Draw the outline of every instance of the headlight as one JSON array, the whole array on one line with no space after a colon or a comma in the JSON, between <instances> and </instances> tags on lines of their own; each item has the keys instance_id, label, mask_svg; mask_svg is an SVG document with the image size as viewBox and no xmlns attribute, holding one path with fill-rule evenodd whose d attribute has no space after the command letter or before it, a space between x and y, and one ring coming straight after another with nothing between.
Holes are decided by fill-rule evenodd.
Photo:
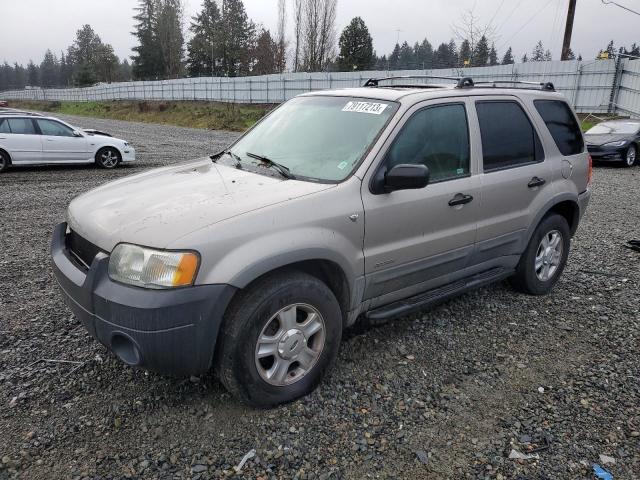
<instances>
[{"instance_id":1,"label":"headlight","mask_svg":"<svg viewBox=\"0 0 640 480\"><path fill-rule=\"evenodd\" d=\"M611 147L619 147L623 146L628 142L625 140L621 140L623 141L616 141L607 143L602 146Z\"/></svg>"},{"instance_id":2,"label":"headlight","mask_svg":"<svg viewBox=\"0 0 640 480\"><path fill-rule=\"evenodd\" d=\"M109 261L109 276L113 280L140 287L155 289L162 289L188 286L194 283L199 264L199 255L194 252L181 252L157 250L129 244L119 244L114 248Z\"/></svg>"}]
</instances>

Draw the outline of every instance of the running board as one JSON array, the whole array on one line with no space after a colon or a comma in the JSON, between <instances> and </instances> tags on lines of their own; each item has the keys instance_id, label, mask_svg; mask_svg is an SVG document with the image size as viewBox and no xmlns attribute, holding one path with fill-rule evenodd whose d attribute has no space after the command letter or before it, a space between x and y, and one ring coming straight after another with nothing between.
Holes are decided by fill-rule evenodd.
<instances>
[{"instance_id":1,"label":"running board","mask_svg":"<svg viewBox=\"0 0 640 480\"><path fill-rule=\"evenodd\" d=\"M371 310L364 314L371 324L382 323L387 320L412 313L466 292L475 289L488 285L507 278L514 273L514 269L498 268L494 268L457 281L411 297Z\"/></svg>"}]
</instances>

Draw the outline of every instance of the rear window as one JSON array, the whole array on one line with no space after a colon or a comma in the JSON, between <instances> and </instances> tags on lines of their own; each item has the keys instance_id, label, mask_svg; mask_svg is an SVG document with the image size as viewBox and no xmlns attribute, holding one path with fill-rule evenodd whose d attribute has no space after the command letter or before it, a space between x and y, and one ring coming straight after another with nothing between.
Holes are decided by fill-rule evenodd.
<instances>
[{"instance_id":1,"label":"rear window","mask_svg":"<svg viewBox=\"0 0 640 480\"><path fill-rule=\"evenodd\" d=\"M543 149L537 134L527 115L518 103L511 101L478 101L476 107L481 133L484 171L490 171L516 167L544 160Z\"/></svg>"},{"instance_id":2,"label":"rear window","mask_svg":"<svg viewBox=\"0 0 640 480\"><path fill-rule=\"evenodd\" d=\"M584 152L584 143L580 128L569 106L564 101L548 100L535 100L534 104L545 123L556 144L562 155L567 156L575 155Z\"/></svg>"},{"instance_id":3,"label":"rear window","mask_svg":"<svg viewBox=\"0 0 640 480\"><path fill-rule=\"evenodd\" d=\"M16 134L34 134L36 133L31 119L19 118L11 118L7 120L11 133Z\"/></svg>"},{"instance_id":4,"label":"rear window","mask_svg":"<svg viewBox=\"0 0 640 480\"><path fill-rule=\"evenodd\" d=\"M9 129L7 121L4 119L0 119L0 133L11 133Z\"/></svg>"}]
</instances>

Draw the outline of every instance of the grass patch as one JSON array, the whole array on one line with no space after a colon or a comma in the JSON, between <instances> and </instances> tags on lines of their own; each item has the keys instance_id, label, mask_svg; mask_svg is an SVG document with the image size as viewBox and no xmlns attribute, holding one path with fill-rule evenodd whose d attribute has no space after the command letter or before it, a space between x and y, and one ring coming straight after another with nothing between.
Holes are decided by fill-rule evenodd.
<instances>
[{"instance_id":1,"label":"grass patch","mask_svg":"<svg viewBox=\"0 0 640 480\"><path fill-rule=\"evenodd\" d=\"M119 101L91 102L28 101L27 101L10 101L10 107L39 111L99 118L165 124L186 127L217 130L243 131L252 126L274 107L270 105L246 105L191 101L169 102L161 101Z\"/></svg>"}]
</instances>

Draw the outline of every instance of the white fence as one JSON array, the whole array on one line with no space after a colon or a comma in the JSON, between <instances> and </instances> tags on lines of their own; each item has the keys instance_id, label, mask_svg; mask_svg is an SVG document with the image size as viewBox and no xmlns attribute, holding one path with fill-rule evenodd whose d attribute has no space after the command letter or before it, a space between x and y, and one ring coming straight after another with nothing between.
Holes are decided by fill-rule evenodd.
<instances>
[{"instance_id":1,"label":"white fence","mask_svg":"<svg viewBox=\"0 0 640 480\"><path fill-rule=\"evenodd\" d=\"M574 61L532 62L520 64L459 69L424 70L312 73L291 73L261 76L231 78L207 77L170 80L112 83L83 88L14 90L0 93L0 99L77 101L132 100L197 100L242 103L279 103L304 92L336 88L343 88L361 86L368 78L403 75L470 76L476 81L489 80L513 80L543 82L553 82L557 90L563 93L578 112L601 113L616 113L640 117L640 60L625 59L618 61L612 59L584 62Z\"/></svg>"}]
</instances>

